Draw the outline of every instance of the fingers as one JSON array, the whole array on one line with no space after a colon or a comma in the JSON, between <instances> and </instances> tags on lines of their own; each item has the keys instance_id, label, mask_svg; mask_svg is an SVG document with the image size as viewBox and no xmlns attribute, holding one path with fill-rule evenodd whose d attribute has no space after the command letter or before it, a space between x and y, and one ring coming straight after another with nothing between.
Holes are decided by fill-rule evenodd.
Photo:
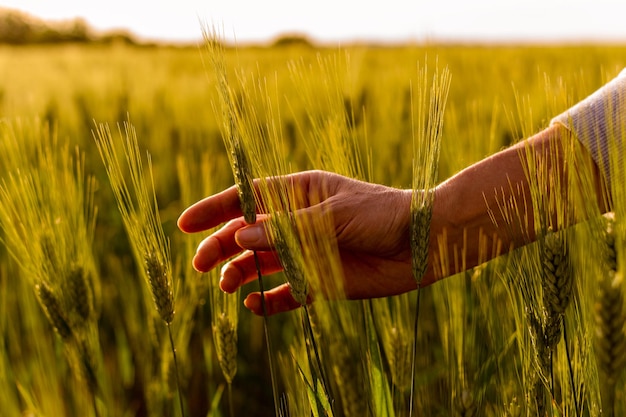
<instances>
[{"instance_id":1,"label":"fingers","mask_svg":"<svg viewBox=\"0 0 626 417\"><path fill-rule=\"evenodd\" d=\"M233 186L221 192L203 199L187 208L180 216L177 223L181 231L188 233L198 232L210 229L228 221L242 216L240 204L236 186ZM309 198L322 199L331 192L337 184L339 176L321 171L306 171L279 177L267 178L263 180L255 179L253 185L254 191L258 197L260 187L264 187L297 191L300 200L296 203L302 207L291 207L296 208L306 207L309 203ZM257 213L265 213L266 209L261 201L261 207L257 207Z\"/></svg>"},{"instance_id":2,"label":"fingers","mask_svg":"<svg viewBox=\"0 0 626 417\"><path fill-rule=\"evenodd\" d=\"M223 266L221 273L220 287L223 292L232 293L245 284L258 279L257 262L258 261L260 271L263 276L270 275L283 269L275 252L256 252L257 260L254 256L254 252L247 251Z\"/></svg>"},{"instance_id":3,"label":"fingers","mask_svg":"<svg viewBox=\"0 0 626 417\"><path fill-rule=\"evenodd\" d=\"M246 249L260 251L270 250L270 245L268 237L268 232L265 227L266 226L265 219L262 221L258 221L253 225L249 225L240 229L235 232L234 239L239 246Z\"/></svg>"},{"instance_id":4,"label":"fingers","mask_svg":"<svg viewBox=\"0 0 626 417\"><path fill-rule=\"evenodd\" d=\"M245 226L246 224L242 217L229 222L222 228L205 239L201 242L192 261L195 269L200 272L208 272L222 262L241 252L242 248L235 242L235 232Z\"/></svg>"},{"instance_id":5,"label":"fingers","mask_svg":"<svg viewBox=\"0 0 626 417\"><path fill-rule=\"evenodd\" d=\"M237 189L234 185L224 191L201 200L187 208L180 216L177 223L180 230L187 233L192 233L210 229L232 219L242 216Z\"/></svg>"},{"instance_id":6,"label":"fingers","mask_svg":"<svg viewBox=\"0 0 626 417\"><path fill-rule=\"evenodd\" d=\"M182 232L193 233L208 230L225 223L223 227L201 242L192 262L195 269L201 272L208 272L219 264L235 256L238 256L223 267L220 286L223 291L231 293L243 285L258 278L257 263L262 275L269 275L282 269L280 262L271 248L265 225L267 208L265 203L271 207L271 202L262 202L257 207L257 213L261 214L254 225L247 225L243 219L237 188L233 186L228 189L199 201L186 209L178 219L178 226ZM276 186L277 198L282 191L294 197L290 210L294 210L296 215L310 214L323 201L339 191L343 177L320 171L307 171L281 177L277 177L254 181L254 190L258 197L260 188L267 187L270 191ZM285 284L265 292L267 314L274 314L295 309L300 305L292 298L288 285ZM251 293L245 301L245 305L256 314L263 314L260 293ZM256 251L257 259L251 250Z\"/></svg>"},{"instance_id":7,"label":"fingers","mask_svg":"<svg viewBox=\"0 0 626 417\"><path fill-rule=\"evenodd\" d=\"M242 217L229 222L223 227L202 241L199 245L192 262L195 269L200 272L208 272L222 262L225 261L238 254L244 249L248 249L260 251L266 251L270 249L270 245L265 228L264 218L260 218L257 224L252 225L248 225Z\"/></svg>"},{"instance_id":8,"label":"fingers","mask_svg":"<svg viewBox=\"0 0 626 417\"><path fill-rule=\"evenodd\" d=\"M264 292L266 315L272 315L293 310L302 306L292 297L288 284L284 284ZM244 301L244 305L255 314L259 315L263 315L263 306L261 300L261 294L258 292L254 292L249 294Z\"/></svg>"},{"instance_id":9,"label":"fingers","mask_svg":"<svg viewBox=\"0 0 626 417\"><path fill-rule=\"evenodd\" d=\"M257 261L261 272L263 276L270 275L281 270L282 267L277 256L274 252L257 252L257 260L254 258L254 253L250 251L246 251L241 255L225 265L222 271L222 277L220 281L220 288L226 292L231 293L237 290L240 286L258 279L257 265ZM292 296L288 284L283 284L264 292L266 314L271 315L293 310L301 306ZM264 315L260 292L255 292L249 294L244 301L244 305L255 314L260 315Z\"/></svg>"}]
</instances>

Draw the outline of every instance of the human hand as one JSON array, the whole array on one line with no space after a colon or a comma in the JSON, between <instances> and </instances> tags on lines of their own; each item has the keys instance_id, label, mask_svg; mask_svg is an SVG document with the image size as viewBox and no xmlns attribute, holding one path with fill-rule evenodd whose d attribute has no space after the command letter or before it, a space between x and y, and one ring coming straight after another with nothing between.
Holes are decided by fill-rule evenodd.
<instances>
[{"instance_id":1,"label":"human hand","mask_svg":"<svg viewBox=\"0 0 626 417\"><path fill-rule=\"evenodd\" d=\"M315 205L305 203L294 211L295 216L309 212L313 209L328 210L332 216L343 272L345 296L349 299L373 298L400 294L417 288L411 270L411 255L409 234L411 190L403 190L356 180L324 171L306 171L286 176L294 189L300 190L305 197L326 196L321 202ZM253 251L257 251L261 273L267 275L280 271L282 267L269 241L264 227L267 217L262 212L254 225L247 225L242 216L237 190L234 186L219 193L201 200L185 210L178 220L178 226L184 232L191 233L205 231L224 223L223 227L201 242L193 259L194 269L206 273L231 257L236 257L223 266L220 287L223 291L231 293L243 285L258 278ZM284 284L264 292L268 315L294 309L301 305L292 298L288 285ZM256 314L262 314L260 293L251 293L243 303ZM257 179L254 186L257 193L259 184Z\"/></svg>"}]
</instances>

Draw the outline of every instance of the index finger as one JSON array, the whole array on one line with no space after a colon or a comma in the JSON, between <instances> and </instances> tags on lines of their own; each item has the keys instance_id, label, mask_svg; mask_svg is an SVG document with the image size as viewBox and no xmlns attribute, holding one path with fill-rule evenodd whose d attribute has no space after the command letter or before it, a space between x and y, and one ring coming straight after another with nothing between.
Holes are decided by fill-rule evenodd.
<instances>
[{"instance_id":1,"label":"index finger","mask_svg":"<svg viewBox=\"0 0 626 417\"><path fill-rule=\"evenodd\" d=\"M201 200L187 208L178 219L178 226L183 232L192 233L207 230L243 215L236 186L231 186L230 188ZM305 171L277 177L271 177L264 180L266 185L270 187L279 184L290 189L299 191L302 200L297 202L298 206L306 207L309 203L308 198L312 194L319 199L319 194L328 189L328 182L333 176L328 173L317 171ZM254 179L253 184L254 193L258 196L261 179ZM266 211L264 207L257 207L257 212L262 213Z\"/></svg>"},{"instance_id":2,"label":"index finger","mask_svg":"<svg viewBox=\"0 0 626 417\"><path fill-rule=\"evenodd\" d=\"M239 201L238 191L236 186L232 186L224 190L201 200L188 207L179 217L177 224L180 230L187 233L194 233L210 229L228 221L243 215Z\"/></svg>"}]
</instances>

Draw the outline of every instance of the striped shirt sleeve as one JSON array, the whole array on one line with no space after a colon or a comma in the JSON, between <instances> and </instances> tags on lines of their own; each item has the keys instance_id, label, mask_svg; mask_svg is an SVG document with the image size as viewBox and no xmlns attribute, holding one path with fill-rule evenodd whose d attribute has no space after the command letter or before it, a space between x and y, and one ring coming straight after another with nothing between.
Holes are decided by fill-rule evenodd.
<instances>
[{"instance_id":1,"label":"striped shirt sleeve","mask_svg":"<svg viewBox=\"0 0 626 417\"><path fill-rule=\"evenodd\" d=\"M606 182L610 187L611 173L611 163L621 165L623 160L623 153L619 152L614 158L610 156L610 149L621 149L622 139L626 132L626 68L617 77L583 100L553 119L551 124L559 123L569 128L588 150L604 176Z\"/></svg>"}]
</instances>

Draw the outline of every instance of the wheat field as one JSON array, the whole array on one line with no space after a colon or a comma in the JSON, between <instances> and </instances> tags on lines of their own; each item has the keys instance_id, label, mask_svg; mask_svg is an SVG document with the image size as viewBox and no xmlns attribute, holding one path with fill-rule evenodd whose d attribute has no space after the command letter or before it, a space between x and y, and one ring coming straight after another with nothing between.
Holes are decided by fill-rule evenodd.
<instances>
[{"instance_id":1,"label":"wheat field","mask_svg":"<svg viewBox=\"0 0 626 417\"><path fill-rule=\"evenodd\" d=\"M368 301L319 302L292 312L263 318L242 309L243 296L259 289L256 282L229 296L218 290L219 269L203 275L192 270L191 259L202 236L181 234L175 221L187 205L238 182L244 187L250 176L283 174L305 169L323 169L403 189L415 187L413 129L426 116L418 93L438 78L447 103L440 111L441 137L427 139L439 145L424 160L438 175L417 182L429 188L467 166L548 126L550 119L595 90L626 66L626 47L607 45L424 45L319 47L298 43L268 47L220 45L208 42L187 48L108 45L0 46L0 238L0 414L8 416L527 416L616 416L625 414L624 377L626 346L623 275L625 179L617 167L611 214L600 217L585 174L575 204L591 219L556 233L545 226L537 243L425 288L416 293ZM327 223L293 224L279 215L294 197L270 187L262 191L287 205L275 206L275 237L286 273L261 278L266 289L286 280L305 294L316 289L320 277L338 273L333 241L321 239ZM537 212L544 210L540 196L550 177L533 171ZM502 207L515 219L515 201Z\"/></svg>"}]
</instances>

